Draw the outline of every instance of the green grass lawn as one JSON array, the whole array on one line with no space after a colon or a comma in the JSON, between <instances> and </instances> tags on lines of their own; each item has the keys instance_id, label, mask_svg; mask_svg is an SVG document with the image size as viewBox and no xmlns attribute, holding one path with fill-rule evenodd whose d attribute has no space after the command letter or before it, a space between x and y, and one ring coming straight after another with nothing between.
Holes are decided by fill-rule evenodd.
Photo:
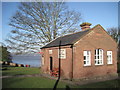
<instances>
[{"instance_id":1,"label":"green grass lawn","mask_svg":"<svg viewBox=\"0 0 120 90\"><path fill-rule=\"evenodd\" d=\"M53 88L55 84L56 80L48 79L50 78L38 77L15 77L13 78L3 78L2 81L2 87L5 88ZM33 74L37 74L41 73L40 70L40 68L34 68L28 67L30 68L24 67L7 67L7 70L3 70L2 73L3 76L8 76L8 75L12 76L21 75ZM68 87L68 84L61 82L59 82L57 87L60 88L65 88L67 84Z\"/></svg>"},{"instance_id":2,"label":"green grass lawn","mask_svg":"<svg viewBox=\"0 0 120 90\"><path fill-rule=\"evenodd\" d=\"M56 81L57 80L47 79L49 78L37 77L28 77L22 78L18 77L20 78L9 78L3 79L2 85L3 83L3 88L53 88ZM66 86L66 84L62 82L60 82L57 87L58 88L65 88Z\"/></svg>"},{"instance_id":3,"label":"green grass lawn","mask_svg":"<svg viewBox=\"0 0 120 90\"><path fill-rule=\"evenodd\" d=\"M2 80L2 84L3 88L53 88L55 84L56 80L48 79L50 78L40 77L15 77L13 78L3 78ZM120 85L120 80L111 80L107 81L101 82L89 84L77 86L70 85L67 83L60 81L57 86L57 88L67 88L65 87L72 88L118 88ZM34 68L28 67L30 68L22 67L7 67L7 70L3 70L2 72L3 76L9 75L13 76L18 75L36 74L42 73L40 72L40 68Z\"/></svg>"},{"instance_id":4,"label":"green grass lawn","mask_svg":"<svg viewBox=\"0 0 120 90\"><path fill-rule=\"evenodd\" d=\"M39 74L40 72L40 68L36 68L26 67L7 67L7 70L2 70L2 74L3 76L12 75L12 76L17 75L21 75L34 74Z\"/></svg>"},{"instance_id":5,"label":"green grass lawn","mask_svg":"<svg viewBox=\"0 0 120 90\"><path fill-rule=\"evenodd\" d=\"M95 83L89 84L78 86L75 87L78 88L120 88L120 80L107 80L109 81L104 81Z\"/></svg>"},{"instance_id":6,"label":"green grass lawn","mask_svg":"<svg viewBox=\"0 0 120 90\"><path fill-rule=\"evenodd\" d=\"M36 77L26 77L22 78L24 77L20 77L18 78L4 78L2 82L3 88L53 88L55 84L56 80L48 79L50 78ZM70 85L64 82L62 82L60 81L57 86L57 88L66 88L66 86L70 88L120 88L120 80L111 80L107 81L101 82L89 84L77 86Z\"/></svg>"}]
</instances>

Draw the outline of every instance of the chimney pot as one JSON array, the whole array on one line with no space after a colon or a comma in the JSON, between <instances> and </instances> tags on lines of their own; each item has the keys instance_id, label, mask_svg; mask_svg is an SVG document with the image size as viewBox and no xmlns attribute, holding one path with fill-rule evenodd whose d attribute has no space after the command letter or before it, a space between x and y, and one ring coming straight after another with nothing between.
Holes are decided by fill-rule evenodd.
<instances>
[{"instance_id":1,"label":"chimney pot","mask_svg":"<svg viewBox=\"0 0 120 90\"><path fill-rule=\"evenodd\" d=\"M89 29L91 28L89 27L93 24L86 22L85 22L80 25L82 30L83 31Z\"/></svg>"}]
</instances>

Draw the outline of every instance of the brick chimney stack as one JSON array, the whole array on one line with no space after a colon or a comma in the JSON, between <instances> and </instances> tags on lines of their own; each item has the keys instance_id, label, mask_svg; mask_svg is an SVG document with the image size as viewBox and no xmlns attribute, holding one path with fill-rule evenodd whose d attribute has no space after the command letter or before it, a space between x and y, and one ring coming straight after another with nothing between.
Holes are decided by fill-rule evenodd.
<instances>
[{"instance_id":1,"label":"brick chimney stack","mask_svg":"<svg viewBox=\"0 0 120 90\"><path fill-rule=\"evenodd\" d=\"M85 22L80 25L82 30L83 31L89 29L91 28L89 27L93 24L86 22Z\"/></svg>"}]
</instances>

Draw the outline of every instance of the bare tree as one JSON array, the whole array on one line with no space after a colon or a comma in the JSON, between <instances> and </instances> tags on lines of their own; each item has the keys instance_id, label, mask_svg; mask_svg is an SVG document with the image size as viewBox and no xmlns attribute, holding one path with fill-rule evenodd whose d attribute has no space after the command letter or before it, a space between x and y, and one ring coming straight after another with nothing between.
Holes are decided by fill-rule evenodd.
<instances>
[{"instance_id":1,"label":"bare tree","mask_svg":"<svg viewBox=\"0 0 120 90\"><path fill-rule=\"evenodd\" d=\"M107 31L110 36L111 34L111 36L117 43L119 40L120 33L118 28L112 27L113 28L108 28Z\"/></svg>"},{"instance_id":2,"label":"bare tree","mask_svg":"<svg viewBox=\"0 0 120 90\"><path fill-rule=\"evenodd\" d=\"M12 52L22 53L23 52L38 52L40 47L46 44L59 36L64 35L70 33L76 32L77 30L78 22L80 22L81 18L81 14L75 11L71 10L70 11L64 2L22 2L20 6L19 5L19 9L16 13L10 20L10 21L9 25L13 27L15 29L11 31L11 33L8 40L6 40L9 46L8 46L11 51L12 49Z\"/></svg>"},{"instance_id":3,"label":"bare tree","mask_svg":"<svg viewBox=\"0 0 120 90\"><path fill-rule=\"evenodd\" d=\"M120 62L120 28L119 28L111 27L113 28L108 28L107 30L109 35L111 35L114 40L118 43L117 56L117 57Z\"/></svg>"}]
</instances>

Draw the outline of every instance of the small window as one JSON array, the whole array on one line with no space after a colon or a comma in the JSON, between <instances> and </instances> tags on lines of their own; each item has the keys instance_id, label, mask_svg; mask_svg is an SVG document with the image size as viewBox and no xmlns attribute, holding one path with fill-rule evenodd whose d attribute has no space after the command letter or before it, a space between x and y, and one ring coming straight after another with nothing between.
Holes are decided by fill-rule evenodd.
<instances>
[{"instance_id":1,"label":"small window","mask_svg":"<svg viewBox=\"0 0 120 90\"><path fill-rule=\"evenodd\" d=\"M52 54L52 50L49 50L49 54Z\"/></svg>"},{"instance_id":2,"label":"small window","mask_svg":"<svg viewBox=\"0 0 120 90\"><path fill-rule=\"evenodd\" d=\"M96 49L95 52L95 65L103 65L103 50L101 49Z\"/></svg>"},{"instance_id":3,"label":"small window","mask_svg":"<svg viewBox=\"0 0 120 90\"><path fill-rule=\"evenodd\" d=\"M107 51L107 64L112 64L112 51Z\"/></svg>"},{"instance_id":4,"label":"small window","mask_svg":"<svg viewBox=\"0 0 120 90\"><path fill-rule=\"evenodd\" d=\"M84 51L83 55L84 53L84 66L90 66L91 64L91 55L90 51Z\"/></svg>"}]
</instances>

